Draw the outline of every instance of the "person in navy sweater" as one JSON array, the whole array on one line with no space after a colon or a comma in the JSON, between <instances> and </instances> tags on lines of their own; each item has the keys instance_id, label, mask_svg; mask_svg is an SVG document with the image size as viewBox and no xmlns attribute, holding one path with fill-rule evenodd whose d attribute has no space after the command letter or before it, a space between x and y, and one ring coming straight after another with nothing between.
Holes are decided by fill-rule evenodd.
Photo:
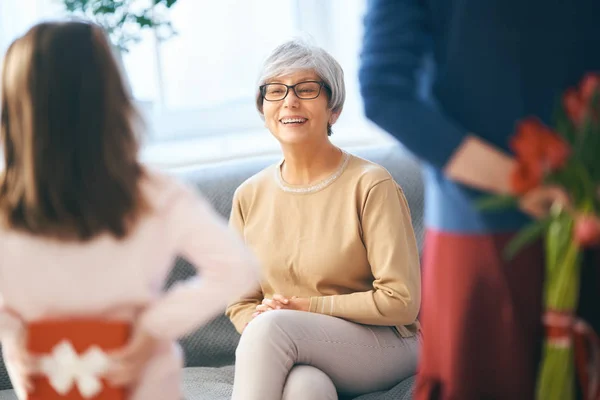
<instances>
[{"instance_id":1,"label":"person in navy sweater","mask_svg":"<svg viewBox=\"0 0 600 400\"><path fill-rule=\"evenodd\" d=\"M424 163L426 172L426 235L425 239L422 319L424 340L416 391L416 399L533 399L543 334L541 319L542 308L543 256L541 245L531 245L510 262L503 260L502 250L510 239L530 218L544 213L548 202L564 195L539 188L531 192L521 210L487 213L478 210L475 201L486 193L508 193L510 172L515 162L507 145L518 119L534 114L549 124L557 101L568 86L575 86L587 71L600 71L600 1L596 0L370 0L365 18L365 30L359 77L367 117L395 137ZM598 328L599 269L587 267L584 272L579 314Z\"/></svg>"}]
</instances>

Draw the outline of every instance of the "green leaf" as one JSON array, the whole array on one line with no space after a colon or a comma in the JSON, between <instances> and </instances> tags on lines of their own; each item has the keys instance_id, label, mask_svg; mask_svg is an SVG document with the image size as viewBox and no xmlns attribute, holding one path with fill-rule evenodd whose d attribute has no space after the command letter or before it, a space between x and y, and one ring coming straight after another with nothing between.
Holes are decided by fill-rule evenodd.
<instances>
[{"instance_id":1,"label":"green leaf","mask_svg":"<svg viewBox=\"0 0 600 400\"><path fill-rule=\"evenodd\" d=\"M63 3L67 11L73 13L78 11L82 11L86 8L87 4L87 0L63 0Z\"/></svg>"},{"instance_id":2,"label":"green leaf","mask_svg":"<svg viewBox=\"0 0 600 400\"><path fill-rule=\"evenodd\" d=\"M511 195L496 195L494 196L487 196L476 201L476 207L483 211L490 211L509 208L515 208L518 204L518 199Z\"/></svg>"},{"instance_id":3,"label":"green leaf","mask_svg":"<svg viewBox=\"0 0 600 400\"><path fill-rule=\"evenodd\" d=\"M138 15L140 16L136 16L135 19L138 25L143 28L146 27L153 27L154 25L153 21L151 19L144 15Z\"/></svg>"},{"instance_id":4,"label":"green leaf","mask_svg":"<svg viewBox=\"0 0 600 400\"><path fill-rule=\"evenodd\" d=\"M141 8L137 8L133 11L133 3L137 4L137 0L56 0L62 2L67 12L76 15L88 18L103 27L109 35L111 43L122 51L126 53L130 45L140 41L139 31L146 28L166 27L160 39L164 40L174 35L175 31L169 21L164 21L155 17L154 6L160 6L161 10L171 8L178 0L153 0Z\"/></svg>"},{"instance_id":5,"label":"green leaf","mask_svg":"<svg viewBox=\"0 0 600 400\"><path fill-rule=\"evenodd\" d=\"M178 0L154 0L153 3L155 6L159 4L164 4L167 8L171 8L177 1Z\"/></svg>"},{"instance_id":6,"label":"green leaf","mask_svg":"<svg viewBox=\"0 0 600 400\"><path fill-rule=\"evenodd\" d=\"M103 2L94 6L93 10L94 14L114 14L121 5L112 1L105 1Z\"/></svg>"},{"instance_id":7,"label":"green leaf","mask_svg":"<svg viewBox=\"0 0 600 400\"><path fill-rule=\"evenodd\" d=\"M551 218L547 218L535 222L525 227L511 240L504 250L504 256L506 260L511 260L522 248L538 239L549 227L552 220Z\"/></svg>"}]
</instances>

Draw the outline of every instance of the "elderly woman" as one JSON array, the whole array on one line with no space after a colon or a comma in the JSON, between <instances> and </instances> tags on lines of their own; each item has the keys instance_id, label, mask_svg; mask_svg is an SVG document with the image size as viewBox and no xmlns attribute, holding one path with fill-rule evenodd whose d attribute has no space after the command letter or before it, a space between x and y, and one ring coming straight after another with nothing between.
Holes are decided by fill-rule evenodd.
<instances>
[{"instance_id":1,"label":"elderly woman","mask_svg":"<svg viewBox=\"0 0 600 400\"><path fill-rule=\"evenodd\" d=\"M261 261L263 279L253 292L230 305L226 313L242 336L237 349L233 400L337 399L337 393L353 395L388 389L416 371L419 326L416 318L421 304L419 256L406 199L398 185L384 168L343 151L330 142L331 128L342 111L345 95L342 67L326 51L299 41L291 41L278 47L267 59L262 72L257 93L257 107L271 133L280 143L284 157L282 161L265 169L243 183L235 192L230 224L239 231Z\"/></svg>"}]
</instances>

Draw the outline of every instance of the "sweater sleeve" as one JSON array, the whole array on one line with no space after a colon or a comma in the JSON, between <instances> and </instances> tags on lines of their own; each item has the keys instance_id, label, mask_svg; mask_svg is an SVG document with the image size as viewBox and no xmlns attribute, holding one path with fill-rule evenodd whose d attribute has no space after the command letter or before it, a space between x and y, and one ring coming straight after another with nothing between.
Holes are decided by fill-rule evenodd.
<instances>
[{"instance_id":1,"label":"sweater sleeve","mask_svg":"<svg viewBox=\"0 0 600 400\"><path fill-rule=\"evenodd\" d=\"M440 109L432 99L426 99L418 93L420 84L419 77L427 51L428 37L426 30L426 10L423 2L416 0L371 0L365 17L364 37L359 74L360 87L367 118L392 135L418 157L439 168L443 168L468 133Z\"/></svg>"},{"instance_id":2,"label":"sweater sleeve","mask_svg":"<svg viewBox=\"0 0 600 400\"><path fill-rule=\"evenodd\" d=\"M367 251L367 255L374 279L372 290L341 295L311 297L309 311L326 314L342 318L362 324L391 326L410 325L415 321L420 307L421 295L421 286L419 254L411 222L409 207L403 193L393 179L389 178L374 185L369 192L361 214L362 238Z\"/></svg>"},{"instance_id":3,"label":"sweater sleeve","mask_svg":"<svg viewBox=\"0 0 600 400\"><path fill-rule=\"evenodd\" d=\"M3 341L13 337L25 328L25 326L21 318L14 312L5 305L3 297L0 294L0 341Z\"/></svg>"},{"instance_id":4,"label":"sweater sleeve","mask_svg":"<svg viewBox=\"0 0 600 400\"><path fill-rule=\"evenodd\" d=\"M233 230L229 229L225 221L217 215L207 201L190 188L183 188L172 205L168 224L171 228L179 254L187 260L199 270L200 278L190 279L173 287L143 313L140 320L143 328L155 337L174 339L187 333L216 316L223 311L228 303L248 291L256 280L258 275L258 262Z\"/></svg>"},{"instance_id":5,"label":"sweater sleeve","mask_svg":"<svg viewBox=\"0 0 600 400\"><path fill-rule=\"evenodd\" d=\"M263 295L260 284L257 280L252 290L233 302L227 307L226 314L230 319L237 331L241 334L247 324L252 319L252 315L255 311L256 306L260 304L264 296ZM244 220L239 190L237 190L234 195L229 223L231 228L237 232L243 237L244 224Z\"/></svg>"}]
</instances>

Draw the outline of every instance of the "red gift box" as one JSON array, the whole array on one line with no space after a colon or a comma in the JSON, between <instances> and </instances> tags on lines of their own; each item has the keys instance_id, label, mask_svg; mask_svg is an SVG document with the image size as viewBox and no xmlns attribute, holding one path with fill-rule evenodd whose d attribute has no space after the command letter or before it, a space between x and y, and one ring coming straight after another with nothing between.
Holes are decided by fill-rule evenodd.
<instances>
[{"instance_id":1,"label":"red gift box","mask_svg":"<svg viewBox=\"0 0 600 400\"><path fill-rule=\"evenodd\" d=\"M63 346L71 347L79 357L84 356L91 348L96 347L107 353L120 348L127 344L131 331L131 327L129 323L118 321L94 320L57 320L36 322L28 325L28 332L27 345L28 351L38 356L52 356L53 350L62 342ZM49 377L43 375L37 375L32 378L33 392L28 395L28 400L86 400L79 390L75 379L69 391L61 396L50 383ZM126 400L126 388L109 386L105 380L100 379L102 386L100 391L88 400Z\"/></svg>"}]
</instances>

